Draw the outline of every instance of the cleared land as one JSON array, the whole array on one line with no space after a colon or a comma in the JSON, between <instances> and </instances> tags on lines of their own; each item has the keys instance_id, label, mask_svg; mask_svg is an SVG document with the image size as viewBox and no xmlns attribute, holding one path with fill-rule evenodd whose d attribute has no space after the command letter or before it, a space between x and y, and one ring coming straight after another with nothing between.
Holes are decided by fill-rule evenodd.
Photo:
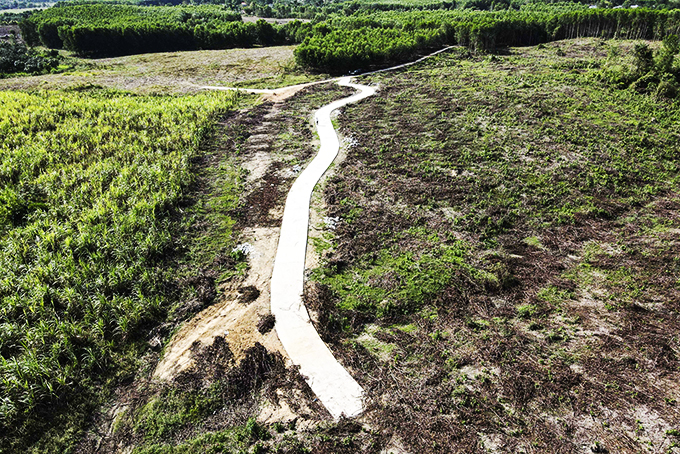
<instances>
[{"instance_id":1,"label":"cleared land","mask_svg":"<svg viewBox=\"0 0 680 454\"><path fill-rule=\"evenodd\" d=\"M305 295L318 331L369 395L367 412L360 420L334 424L301 378L279 352L268 311L267 262L277 238L283 200L295 176L314 152L313 109L350 94L332 85L312 86L277 104L228 95L146 96L90 87L95 84L146 93L193 92L195 85L244 83L286 85L310 79L289 69L291 48L143 55L111 60L78 73L2 80L3 87L34 89L72 84L74 91L11 94L17 112L1 131L13 133L30 166L6 159L0 177L14 185L2 194L7 248L4 269L16 271L0 283L11 298L22 275L30 304L3 307L2 356L21 359L27 370L41 366L21 341L50 357L47 379L22 388L20 362L5 362L15 402L29 402L37 411L2 404L0 452L200 452L377 453L402 447L409 452L679 452L680 293L678 163L680 124L677 101L660 98L640 84L625 90L606 84L613 67L632 65L633 43L576 39L484 57L459 49L399 73L374 75L360 81L378 85L379 94L333 120L341 127L344 161L337 164L314 198L312 247L322 256ZM220 316L230 313L228 329L203 333L179 355L186 367L171 370L164 381L153 378L164 348L183 322L190 327L195 315ZM31 270L25 274L11 257L11 246L20 251ZM58 137L65 149L82 142L76 157L62 152L49 137ZM92 178L81 179L77 166L87 168ZM138 151L117 150L131 140ZM215 116L238 102L239 110ZM42 322L23 323L43 312ZM66 388L82 400L67 400ZM128 272L130 259L141 276ZM80 385L63 387L64 377ZM156 206L143 205L152 193ZM22 114L30 103L35 115Z\"/></svg>"},{"instance_id":2,"label":"cleared land","mask_svg":"<svg viewBox=\"0 0 680 454\"><path fill-rule=\"evenodd\" d=\"M341 218L336 231L320 247L328 250L325 264L313 273L317 283L309 287L306 301L320 312L319 327L371 398L366 419L376 431L412 452L645 452L677 452L680 390L680 305L678 158L680 135L678 104L645 93L609 87L601 80L602 68L629 63L631 42L576 40L508 51L506 55L472 56L462 49L402 73L371 76L367 82L380 84L379 97L349 108L340 120L341 130L355 145L323 191L330 215Z\"/></svg>"},{"instance_id":3,"label":"cleared land","mask_svg":"<svg viewBox=\"0 0 680 454\"><path fill-rule=\"evenodd\" d=\"M73 88L93 85L102 87L134 91L140 93L196 93L202 85L240 86L255 88L274 88L323 79L323 75L309 75L296 68L293 55L294 46L274 47L146 54L112 58L87 60L73 58L68 61L75 69L67 73L28 77L17 77L0 80L0 90L24 90Z\"/></svg>"}]
</instances>

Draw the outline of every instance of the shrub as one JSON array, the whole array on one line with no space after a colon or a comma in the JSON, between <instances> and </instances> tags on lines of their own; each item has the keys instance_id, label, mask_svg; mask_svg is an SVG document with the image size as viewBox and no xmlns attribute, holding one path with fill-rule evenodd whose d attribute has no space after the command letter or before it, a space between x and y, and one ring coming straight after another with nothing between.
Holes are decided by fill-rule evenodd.
<instances>
[{"instance_id":1,"label":"shrub","mask_svg":"<svg viewBox=\"0 0 680 454\"><path fill-rule=\"evenodd\" d=\"M659 98L673 99L677 97L678 91L678 83L674 78L670 77L665 77L659 84L656 91L656 96Z\"/></svg>"},{"instance_id":2,"label":"shrub","mask_svg":"<svg viewBox=\"0 0 680 454\"><path fill-rule=\"evenodd\" d=\"M0 41L0 74L22 73L22 72L34 74L49 70L58 67L59 61L58 55L50 54L46 56L39 54L33 50L28 48L20 41L13 38L9 40Z\"/></svg>"}]
</instances>

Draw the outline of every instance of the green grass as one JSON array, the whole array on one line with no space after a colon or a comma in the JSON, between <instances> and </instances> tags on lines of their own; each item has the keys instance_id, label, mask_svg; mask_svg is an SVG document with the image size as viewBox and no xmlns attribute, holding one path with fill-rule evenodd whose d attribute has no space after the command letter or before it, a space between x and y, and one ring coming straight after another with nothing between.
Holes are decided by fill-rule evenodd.
<instances>
[{"instance_id":1,"label":"green grass","mask_svg":"<svg viewBox=\"0 0 680 454\"><path fill-rule=\"evenodd\" d=\"M382 251L379 255L369 254L361 258L353 268L337 274L334 269L319 270L317 276L321 282L329 286L339 298L338 308L343 311L357 311L370 313L380 317L393 313L409 313L418 310L426 303L427 299L435 295L451 282L456 273L463 273L476 276L478 272L465 262L467 246L461 242L447 245L433 245L431 249L418 254L410 253L396 253L388 250Z\"/></svg>"},{"instance_id":2,"label":"green grass","mask_svg":"<svg viewBox=\"0 0 680 454\"><path fill-rule=\"evenodd\" d=\"M244 426L224 430L216 432L208 432L200 435L186 442L176 445L171 445L159 443L139 448L135 448L132 452L134 454L193 454L227 452L241 453L254 452L261 452L257 442L260 440L266 440L271 437L267 429L257 423L254 419L250 419ZM252 445L253 449L249 449Z\"/></svg>"},{"instance_id":3,"label":"green grass","mask_svg":"<svg viewBox=\"0 0 680 454\"><path fill-rule=\"evenodd\" d=\"M165 265L166 256L174 250L172 217L192 181L192 161L213 126L216 116L238 105L236 94L223 93L184 97L162 96L146 97L111 91L96 90L81 92L0 92L3 108L0 114L0 183L0 267L3 275L0 284L0 376L2 449L24 449L35 441L36 431L49 427L53 438L65 420L76 420L107 394L101 391L107 381L134 372L136 357L144 348L145 326L166 316L176 300L166 283L173 279ZM229 239L229 219L222 229L223 239ZM232 194L222 201L226 207L234 204Z\"/></svg>"}]
</instances>

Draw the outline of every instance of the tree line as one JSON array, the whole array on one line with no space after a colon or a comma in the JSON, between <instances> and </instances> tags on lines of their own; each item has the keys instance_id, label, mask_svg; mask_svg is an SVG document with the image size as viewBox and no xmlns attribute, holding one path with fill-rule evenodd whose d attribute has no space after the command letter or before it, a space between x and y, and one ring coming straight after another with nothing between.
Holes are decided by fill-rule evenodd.
<instances>
[{"instance_id":1,"label":"tree line","mask_svg":"<svg viewBox=\"0 0 680 454\"><path fill-rule=\"evenodd\" d=\"M267 46L292 42L306 24L298 23L276 26L261 20L254 23L243 23L239 14L215 5L169 7L102 4L90 4L72 5L65 4L32 15L20 23L22 34L29 46L42 45L55 49L66 49L83 56L112 56L152 52L206 49L219 49L260 45Z\"/></svg>"},{"instance_id":2,"label":"tree line","mask_svg":"<svg viewBox=\"0 0 680 454\"><path fill-rule=\"evenodd\" d=\"M381 11L369 13L335 14L320 22L306 23L295 21L282 25L272 25L262 20L245 24L237 13L217 5L167 7L96 4L60 5L34 14L20 24L27 44L67 49L85 56L108 56L150 52L278 45L300 43L295 53L298 64L314 70L336 72L403 62L444 45L464 45L475 51L492 52L503 47L533 45L553 40L583 37L634 39L661 39L668 35L680 33L680 10L648 9L596 9L570 8L485 11L454 9L395 11Z\"/></svg>"},{"instance_id":3,"label":"tree line","mask_svg":"<svg viewBox=\"0 0 680 454\"><path fill-rule=\"evenodd\" d=\"M309 68L334 72L374 65L392 64L410 60L428 51L444 45L464 45L476 51L493 52L503 47L534 45L548 41L581 37L594 37L628 39L648 39L657 40L680 32L680 10L655 10L639 8L635 9L590 9L561 12L531 11L432 11L386 12L341 17L336 15L330 20L314 26L295 52L297 63Z\"/></svg>"}]
</instances>

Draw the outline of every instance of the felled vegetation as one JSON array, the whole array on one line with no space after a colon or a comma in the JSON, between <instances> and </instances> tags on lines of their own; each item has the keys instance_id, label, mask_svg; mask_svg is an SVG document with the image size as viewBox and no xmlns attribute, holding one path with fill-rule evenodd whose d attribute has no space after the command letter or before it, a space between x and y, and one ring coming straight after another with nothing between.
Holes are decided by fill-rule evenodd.
<instances>
[{"instance_id":1,"label":"felled vegetation","mask_svg":"<svg viewBox=\"0 0 680 454\"><path fill-rule=\"evenodd\" d=\"M235 94L207 94L194 97L140 97L122 93L95 90L79 92L0 93L3 108L0 114L0 190L0 269L4 270L0 286L0 396L1 450L25 450L47 432L46 438L64 438L67 444L81 426L84 417L107 393L108 382L127 375L137 362L136 356L147 348L144 330L166 316L176 303L177 294L171 282L176 278L165 266L166 255L174 249L172 216L192 179L192 160L218 114L235 106ZM229 239L229 219L223 216L223 223L215 227L225 240ZM228 193L224 201L227 208L238 199Z\"/></svg>"},{"instance_id":2,"label":"felled vegetation","mask_svg":"<svg viewBox=\"0 0 680 454\"><path fill-rule=\"evenodd\" d=\"M678 152L680 136L677 102L628 89L609 87L601 80L601 68L611 47L622 46L622 55L635 48L635 42L565 41L491 57L471 57L461 49L401 74L370 77L381 85L380 96L349 108L340 119L344 132L356 144L324 192L331 216L339 216L334 245L307 294L308 303L319 312L318 328L371 396L367 417L381 433L394 435L394 442L418 452L606 452L677 451L678 401L680 268L676 252L680 240ZM443 280L433 287L430 274L438 250L467 245L456 261L444 262Z\"/></svg>"}]
</instances>

